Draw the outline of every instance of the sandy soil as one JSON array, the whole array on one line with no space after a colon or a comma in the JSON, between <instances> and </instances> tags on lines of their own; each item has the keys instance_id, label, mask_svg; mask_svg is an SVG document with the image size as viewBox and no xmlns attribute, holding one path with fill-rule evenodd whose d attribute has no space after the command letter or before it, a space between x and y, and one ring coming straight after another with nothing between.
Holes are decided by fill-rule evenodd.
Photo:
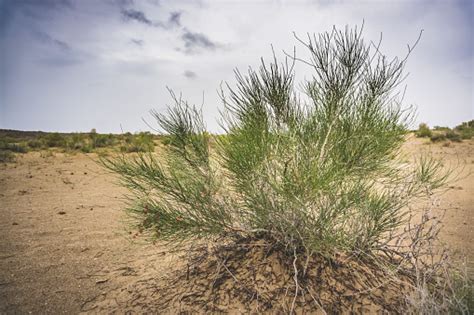
<instances>
[{"instance_id":1,"label":"sandy soil","mask_svg":"<svg viewBox=\"0 0 474 315\"><path fill-rule=\"evenodd\" d=\"M151 281L159 281L169 268L181 262L163 246L134 242L127 232L121 197L125 191L115 185L113 177L105 172L94 161L95 155L68 155L57 153L51 156L34 152L19 156L16 164L0 165L0 313L46 313L50 314L120 312L131 310L138 312L149 310L145 305L153 302L153 289L147 288ZM460 178L450 185L451 189L439 197L439 209L447 209L443 239L451 248L468 256L470 272L473 276L474 232L472 228L474 221L474 141L451 144L448 148L438 144L426 144L425 140L411 139L405 147L407 152L416 154L427 151L442 159L445 165L458 165L462 170ZM146 296L136 295L137 290L145 290Z\"/></svg>"},{"instance_id":2,"label":"sandy soil","mask_svg":"<svg viewBox=\"0 0 474 315\"><path fill-rule=\"evenodd\" d=\"M442 240L453 252L458 259L463 259L468 265L468 272L472 278L474 274L474 228L474 140L466 141L459 143L449 142L445 144L439 143L433 144L430 140L411 137L404 147L405 154L410 157L428 154L441 161L446 170L451 171L449 180L447 190L436 195L434 199L434 210L435 214L444 215L443 219Z\"/></svg>"}]
</instances>

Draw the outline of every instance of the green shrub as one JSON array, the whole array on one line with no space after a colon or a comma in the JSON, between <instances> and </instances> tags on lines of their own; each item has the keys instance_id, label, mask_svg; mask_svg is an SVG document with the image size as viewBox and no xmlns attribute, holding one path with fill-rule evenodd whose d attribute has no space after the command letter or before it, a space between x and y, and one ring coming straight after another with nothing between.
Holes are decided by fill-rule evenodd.
<instances>
[{"instance_id":1,"label":"green shrub","mask_svg":"<svg viewBox=\"0 0 474 315\"><path fill-rule=\"evenodd\" d=\"M28 150L26 143L22 142L18 142L18 140L16 139L11 138L7 137L3 137L5 138L0 139L0 150L13 152L18 153L26 153Z\"/></svg>"},{"instance_id":2,"label":"green shrub","mask_svg":"<svg viewBox=\"0 0 474 315\"><path fill-rule=\"evenodd\" d=\"M446 135L446 138L454 142L461 142L462 140L461 135L456 132L452 130L448 130L445 135Z\"/></svg>"},{"instance_id":3,"label":"green shrub","mask_svg":"<svg viewBox=\"0 0 474 315\"><path fill-rule=\"evenodd\" d=\"M445 133L433 133L430 138L431 141L433 142L437 142L446 141L447 138Z\"/></svg>"},{"instance_id":4,"label":"green shrub","mask_svg":"<svg viewBox=\"0 0 474 315\"><path fill-rule=\"evenodd\" d=\"M461 123L461 124L455 127L456 130L461 130L472 129L470 130L474 129L474 120L472 120L470 121Z\"/></svg>"},{"instance_id":5,"label":"green shrub","mask_svg":"<svg viewBox=\"0 0 474 315\"><path fill-rule=\"evenodd\" d=\"M460 135L462 140L463 139L472 139L470 138L474 137L474 120L470 120L472 121L465 122L455 127L455 131L457 131Z\"/></svg>"},{"instance_id":6,"label":"green shrub","mask_svg":"<svg viewBox=\"0 0 474 315\"><path fill-rule=\"evenodd\" d=\"M90 153L94 150L93 149L92 147L88 145L85 145L80 148L81 152L86 153Z\"/></svg>"},{"instance_id":7,"label":"green shrub","mask_svg":"<svg viewBox=\"0 0 474 315\"><path fill-rule=\"evenodd\" d=\"M26 153L28 150L26 144L22 143L6 143L4 142L0 144L0 150L4 150L13 152L18 153Z\"/></svg>"},{"instance_id":8,"label":"green shrub","mask_svg":"<svg viewBox=\"0 0 474 315\"><path fill-rule=\"evenodd\" d=\"M166 146L171 144L171 138L167 136L163 136L161 141L163 145L165 145Z\"/></svg>"},{"instance_id":9,"label":"green shrub","mask_svg":"<svg viewBox=\"0 0 474 315\"><path fill-rule=\"evenodd\" d=\"M464 140L471 139L474 135L474 130L462 130L461 132L460 130L460 135L461 139L466 139Z\"/></svg>"},{"instance_id":10,"label":"green shrub","mask_svg":"<svg viewBox=\"0 0 474 315\"><path fill-rule=\"evenodd\" d=\"M439 142L449 140L453 142L460 142L462 141L462 137L459 133L448 128L448 130L446 131L438 131L433 133L430 137L431 141L434 142Z\"/></svg>"},{"instance_id":11,"label":"green shrub","mask_svg":"<svg viewBox=\"0 0 474 315\"><path fill-rule=\"evenodd\" d=\"M432 136L432 132L428 126L427 124L423 123L422 122L419 126L418 130L416 132L416 136L419 137L430 137Z\"/></svg>"},{"instance_id":12,"label":"green shrub","mask_svg":"<svg viewBox=\"0 0 474 315\"><path fill-rule=\"evenodd\" d=\"M66 145L66 140L64 136L62 134L58 133L49 133L43 138L47 147L65 147Z\"/></svg>"},{"instance_id":13,"label":"green shrub","mask_svg":"<svg viewBox=\"0 0 474 315\"><path fill-rule=\"evenodd\" d=\"M99 148L108 147L114 146L116 142L114 136L111 134L107 135L103 134L96 134L93 136L91 135L92 142L92 146L95 148Z\"/></svg>"},{"instance_id":14,"label":"green shrub","mask_svg":"<svg viewBox=\"0 0 474 315\"><path fill-rule=\"evenodd\" d=\"M83 146L87 145L87 141L83 135L79 133L73 133L64 136L61 145L64 149L73 151L76 150L80 150Z\"/></svg>"},{"instance_id":15,"label":"green shrub","mask_svg":"<svg viewBox=\"0 0 474 315\"><path fill-rule=\"evenodd\" d=\"M14 153L8 150L6 150L0 149L0 162L2 163L6 163L13 162L15 161L15 157Z\"/></svg>"},{"instance_id":16,"label":"green shrub","mask_svg":"<svg viewBox=\"0 0 474 315\"><path fill-rule=\"evenodd\" d=\"M40 149L44 147L45 147L45 143L39 139L32 139L27 142L28 147L32 149Z\"/></svg>"},{"instance_id":17,"label":"green shrub","mask_svg":"<svg viewBox=\"0 0 474 315\"><path fill-rule=\"evenodd\" d=\"M351 31L328 34L312 38L306 45L312 55L314 78L303 86L310 102L305 104L296 96L293 67L287 63L282 65L275 60L269 64L263 62L258 70L250 69L246 76L236 71L237 87L228 89L228 95L222 95L225 105L223 120L227 135L219 138L215 156L210 151L210 137L206 130L201 111L178 98L171 92L175 105L169 108L167 114L152 113L170 140L161 158L153 154L103 159L103 165L120 175L122 182L135 194L128 211L139 219L142 229L148 230L161 239L172 241L211 236L228 235L239 236L250 235L282 246L291 252L329 255L337 251L369 252L379 247L386 235L400 226L406 218L404 208L412 199L440 186L445 178L437 174L440 164L430 159L421 159L413 169L400 168L397 153L407 134L410 116L388 97L400 78L404 62L396 61L389 64L380 56L374 64L359 33Z\"/></svg>"},{"instance_id":18,"label":"green shrub","mask_svg":"<svg viewBox=\"0 0 474 315\"><path fill-rule=\"evenodd\" d=\"M120 148L122 152L126 152L130 153L135 152L153 152L155 144L154 142L154 138L152 134L148 132L140 132L140 133L133 135L129 133L124 134L124 144Z\"/></svg>"}]
</instances>

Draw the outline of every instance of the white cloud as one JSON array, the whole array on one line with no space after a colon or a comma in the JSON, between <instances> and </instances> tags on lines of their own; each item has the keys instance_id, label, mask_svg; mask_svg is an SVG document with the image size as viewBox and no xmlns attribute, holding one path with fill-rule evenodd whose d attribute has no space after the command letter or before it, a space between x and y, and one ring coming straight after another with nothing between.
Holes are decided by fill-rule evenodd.
<instances>
[{"instance_id":1,"label":"white cloud","mask_svg":"<svg viewBox=\"0 0 474 315\"><path fill-rule=\"evenodd\" d=\"M140 118L147 117L151 108L163 110L170 100L165 86L180 92L191 101L200 104L203 92L206 100L204 110L209 128L217 130L218 109L221 105L216 91L223 80L233 82L233 69L237 67L245 71L248 66L258 66L260 56L271 58L271 43L279 57L282 50L291 51L295 42L292 31L302 35L330 30L332 26L359 25L365 20L365 38L376 40L383 31L382 51L390 56L406 54L406 44L415 41L420 29L424 29L422 40L410 58L407 69L410 73L406 101L418 106L418 119L433 125L452 125L473 118L473 53L471 36L473 7L471 1L336 1L242 1L238 2L224 1L195 2L183 1L135 1L135 4L124 1L100 1L86 0L67 5L46 7L28 7L29 12L41 10L41 14L25 14L25 8L10 4L9 12L14 12L3 32L0 43L5 53L0 62L1 107L0 128L77 131L95 128L101 132L119 132L121 123L126 131L148 130ZM141 12L149 23L126 20L121 12L126 9ZM299 64L297 70L299 79L312 75L308 67ZM32 38L32 30L43 33L52 45ZM191 51L188 34L202 34ZM297 53L305 55L301 46L297 46ZM186 73L194 73L194 79L190 80ZM178 24L176 18L176 12L180 12ZM167 27L155 27L160 23Z\"/></svg>"}]
</instances>

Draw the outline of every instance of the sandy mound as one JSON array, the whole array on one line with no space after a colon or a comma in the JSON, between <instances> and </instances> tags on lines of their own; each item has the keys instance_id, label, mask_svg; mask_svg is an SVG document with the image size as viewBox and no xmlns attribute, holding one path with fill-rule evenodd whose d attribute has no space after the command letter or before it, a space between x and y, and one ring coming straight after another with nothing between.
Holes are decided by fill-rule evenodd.
<instances>
[{"instance_id":1,"label":"sandy mound","mask_svg":"<svg viewBox=\"0 0 474 315\"><path fill-rule=\"evenodd\" d=\"M408 282L390 281L384 270L372 263L341 255L331 259L318 256L308 262L296 260L292 256L286 256L282 251L259 242L248 240L242 240L236 244L221 245L216 249L202 247L188 262L178 266L165 277L142 279L113 294L115 300L105 298L90 305L89 311L109 310L115 306L119 306L121 311L132 311L169 313L207 313L211 312L240 313L287 313L293 308L298 313L360 313L385 311L396 313L400 312L405 304L405 298L401 292L407 293ZM295 299L296 288L294 279L295 265L299 273L297 298ZM307 274L302 273L307 262Z\"/></svg>"}]
</instances>

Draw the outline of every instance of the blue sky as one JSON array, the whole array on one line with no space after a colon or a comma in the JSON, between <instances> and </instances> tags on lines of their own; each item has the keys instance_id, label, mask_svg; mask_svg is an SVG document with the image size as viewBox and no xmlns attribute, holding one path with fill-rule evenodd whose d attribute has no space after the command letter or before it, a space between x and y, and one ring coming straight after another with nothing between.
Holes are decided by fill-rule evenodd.
<instances>
[{"instance_id":1,"label":"blue sky","mask_svg":"<svg viewBox=\"0 0 474 315\"><path fill-rule=\"evenodd\" d=\"M474 62L473 53L473 1L440 0L436 1L327 1L179 1L144 0L0 0L0 128L53 131L88 131L94 127L100 132L143 131L150 130L142 118L153 124L148 110L164 111L170 101L167 86L193 103L202 104L208 128L212 131L219 131L217 120L221 106L217 92L222 81L234 84L233 69L245 70L249 66L257 66L260 57L271 58L272 44L278 57L283 57L282 50L291 51L295 45L299 56L305 57L305 52L291 34L320 33L338 27L360 25L364 19L364 34L366 39L376 41L383 32L382 52L390 57L406 55L407 44L415 42L420 30L424 30L420 43L410 57L406 69L410 74L405 82L407 89L404 104L417 106L417 122L451 126L474 118L473 85ZM297 79L302 80L311 76L311 69L303 65L297 65Z\"/></svg>"}]
</instances>

